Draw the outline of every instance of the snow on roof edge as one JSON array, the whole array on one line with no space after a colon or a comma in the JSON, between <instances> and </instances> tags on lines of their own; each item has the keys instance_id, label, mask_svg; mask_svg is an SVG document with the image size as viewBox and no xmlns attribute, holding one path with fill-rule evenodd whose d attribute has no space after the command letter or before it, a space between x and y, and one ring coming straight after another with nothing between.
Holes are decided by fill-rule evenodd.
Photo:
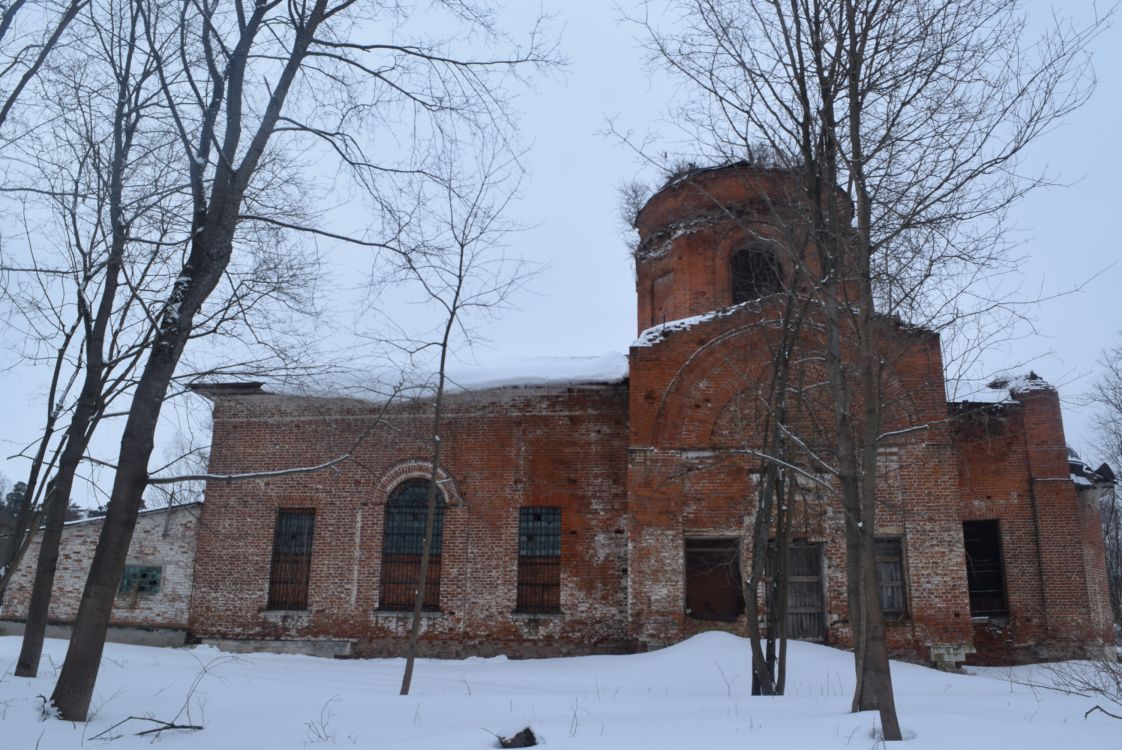
<instances>
[{"instance_id":1,"label":"snow on roof edge","mask_svg":"<svg viewBox=\"0 0 1122 750\"><path fill-rule=\"evenodd\" d=\"M697 315L661 323L643 330L633 342L631 347L650 347L664 339L670 333L688 329L707 321L726 317L753 303L758 303L758 299L749 301Z\"/></svg>"},{"instance_id":2,"label":"snow on roof edge","mask_svg":"<svg viewBox=\"0 0 1122 750\"><path fill-rule=\"evenodd\" d=\"M450 365L446 373L445 393L450 395L503 388L620 383L629 377L628 355L618 352L608 352L597 356L565 357L526 357L497 359L484 364L466 365L458 364ZM337 374L329 380L318 378L313 381L301 381L269 384L266 392L271 394L315 398L350 398L367 401L383 401L395 397L431 396L435 389L435 373L419 371L401 373L387 370L380 372L350 372Z\"/></svg>"}]
</instances>

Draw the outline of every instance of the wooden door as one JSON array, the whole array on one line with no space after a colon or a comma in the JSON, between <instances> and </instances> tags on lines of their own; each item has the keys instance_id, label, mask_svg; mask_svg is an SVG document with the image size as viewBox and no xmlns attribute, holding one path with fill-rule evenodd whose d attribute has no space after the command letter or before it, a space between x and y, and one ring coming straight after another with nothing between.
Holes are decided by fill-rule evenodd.
<instances>
[{"instance_id":1,"label":"wooden door","mask_svg":"<svg viewBox=\"0 0 1122 750\"><path fill-rule=\"evenodd\" d=\"M789 547L788 556L788 586L786 628L788 638L793 639L820 642L824 641L825 625L824 591L822 577L822 544L792 541Z\"/></svg>"}]
</instances>

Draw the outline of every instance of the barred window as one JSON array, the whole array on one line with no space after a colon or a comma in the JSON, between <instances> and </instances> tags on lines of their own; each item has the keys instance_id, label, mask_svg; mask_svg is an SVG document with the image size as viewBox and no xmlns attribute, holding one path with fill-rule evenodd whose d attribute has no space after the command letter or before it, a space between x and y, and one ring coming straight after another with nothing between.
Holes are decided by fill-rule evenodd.
<instances>
[{"instance_id":1,"label":"barred window","mask_svg":"<svg viewBox=\"0 0 1122 750\"><path fill-rule=\"evenodd\" d=\"M158 594L161 588L162 576L162 567L156 566L127 565L120 583L118 594Z\"/></svg>"},{"instance_id":2,"label":"barred window","mask_svg":"<svg viewBox=\"0 0 1122 750\"><path fill-rule=\"evenodd\" d=\"M287 610L307 609L307 603L315 511L311 509L283 509L278 511L275 530L268 603L268 609Z\"/></svg>"},{"instance_id":3,"label":"barred window","mask_svg":"<svg viewBox=\"0 0 1122 750\"><path fill-rule=\"evenodd\" d=\"M416 589L418 585L426 519L428 493L431 483L425 479L410 479L401 483L391 492L386 508L382 555L380 609L392 611L409 611L413 609ZM443 493L437 487L435 513L429 563L424 593L423 608L430 611L438 610L444 509L445 503Z\"/></svg>"},{"instance_id":4,"label":"barred window","mask_svg":"<svg viewBox=\"0 0 1122 750\"><path fill-rule=\"evenodd\" d=\"M901 617L907 612L906 591L903 562L902 541L899 537L876 538L875 548L876 575L880 602L884 615L890 617Z\"/></svg>"},{"instance_id":5,"label":"barred window","mask_svg":"<svg viewBox=\"0 0 1122 750\"><path fill-rule=\"evenodd\" d=\"M527 613L560 613L561 522L561 509L554 507L524 507L519 510L519 549L516 611Z\"/></svg>"},{"instance_id":6,"label":"barred window","mask_svg":"<svg viewBox=\"0 0 1122 750\"><path fill-rule=\"evenodd\" d=\"M776 293L782 288L780 265L775 254L767 249L759 247L751 247L734 252L730 260L732 304L736 304Z\"/></svg>"},{"instance_id":7,"label":"barred window","mask_svg":"<svg viewBox=\"0 0 1122 750\"><path fill-rule=\"evenodd\" d=\"M685 539L686 607L686 611L690 618L735 621L744 610L739 553L739 540L735 538L718 539L708 538Z\"/></svg>"}]
</instances>

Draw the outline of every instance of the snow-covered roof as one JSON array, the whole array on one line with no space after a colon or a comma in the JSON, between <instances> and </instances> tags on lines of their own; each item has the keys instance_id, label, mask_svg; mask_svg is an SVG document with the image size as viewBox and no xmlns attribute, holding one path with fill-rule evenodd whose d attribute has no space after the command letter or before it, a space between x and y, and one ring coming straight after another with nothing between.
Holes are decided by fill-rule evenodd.
<instances>
[{"instance_id":1,"label":"snow-covered roof","mask_svg":"<svg viewBox=\"0 0 1122 750\"><path fill-rule=\"evenodd\" d=\"M596 356L574 357L545 357L507 358L477 365L457 365L448 368L447 378L453 390L471 391L502 387L563 384L616 383L625 380L630 372L627 355L617 352L610 352Z\"/></svg>"},{"instance_id":2,"label":"snow-covered roof","mask_svg":"<svg viewBox=\"0 0 1122 750\"><path fill-rule=\"evenodd\" d=\"M627 379L629 372L627 356L617 351L595 356L562 357L558 356L502 358L479 364L451 363L447 367L445 393L471 392L498 388L617 383ZM413 371L356 369L280 382L249 384L253 388L243 389L234 384L200 385L195 389L208 394L261 392L260 385L267 393L315 398L346 398L377 402L390 399L430 396L435 390L437 374L426 370Z\"/></svg>"},{"instance_id":3,"label":"snow-covered roof","mask_svg":"<svg viewBox=\"0 0 1122 750\"><path fill-rule=\"evenodd\" d=\"M997 390L1006 390L1011 393L1044 390L1055 390L1053 386L1032 370L1027 373L1018 375L1003 375L996 378L989 384L989 388Z\"/></svg>"},{"instance_id":4,"label":"snow-covered roof","mask_svg":"<svg viewBox=\"0 0 1122 750\"><path fill-rule=\"evenodd\" d=\"M686 330L706 321L718 319L731 315L748 305L758 303L757 299L741 303L702 314L658 324L642 331L632 345L634 347L649 347L661 341L667 334L681 330Z\"/></svg>"},{"instance_id":5,"label":"snow-covered roof","mask_svg":"<svg viewBox=\"0 0 1122 750\"><path fill-rule=\"evenodd\" d=\"M1115 475L1108 465L1104 463L1097 469L1092 469L1090 465L1083 461L1079 455L1072 447L1068 445L1067 450L1070 477L1077 487L1092 487L1098 485L1104 485L1115 484Z\"/></svg>"},{"instance_id":6,"label":"snow-covered roof","mask_svg":"<svg viewBox=\"0 0 1122 750\"><path fill-rule=\"evenodd\" d=\"M139 511L137 515L143 515L167 512L181 509L185 509L202 505L202 501L194 501L186 503L182 503L170 506L165 506L153 508L146 508ZM65 522L63 525L68 527L78 525L103 522L105 519L105 513L101 511L97 511L99 515L86 515L85 517Z\"/></svg>"}]
</instances>

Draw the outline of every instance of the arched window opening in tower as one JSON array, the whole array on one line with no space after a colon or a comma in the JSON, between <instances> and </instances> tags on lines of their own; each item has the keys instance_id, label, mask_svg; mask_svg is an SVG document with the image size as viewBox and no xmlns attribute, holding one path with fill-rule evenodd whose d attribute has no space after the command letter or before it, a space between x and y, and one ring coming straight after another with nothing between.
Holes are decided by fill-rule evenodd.
<instances>
[{"instance_id":1,"label":"arched window opening in tower","mask_svg":"<svg viewBox=\"0 0 1122 750\"><path fill-rule=\"evenodd\" d=\"M775 254L769 250L757 247L749 247L735 252L731 258L732 305L772 294L780 291L782 285L780 266Z\"/></svg>"},{"instance_id":2,"label":"arched window opening in tower","mask_svg":"<svg viewBox=\"0 0 1122 750\"><path fill-rule=\"evenodd\" d=\"M426 479L409 479L396 486L387 501L382 556L380 610L407 611L413 608L415 588L418 582L425 527L428 491L431 483ZM443 495L438 488L423 606L425 610L435 611L439 609L443 517L445 502Z\"/></svg>"}]
</instances>

